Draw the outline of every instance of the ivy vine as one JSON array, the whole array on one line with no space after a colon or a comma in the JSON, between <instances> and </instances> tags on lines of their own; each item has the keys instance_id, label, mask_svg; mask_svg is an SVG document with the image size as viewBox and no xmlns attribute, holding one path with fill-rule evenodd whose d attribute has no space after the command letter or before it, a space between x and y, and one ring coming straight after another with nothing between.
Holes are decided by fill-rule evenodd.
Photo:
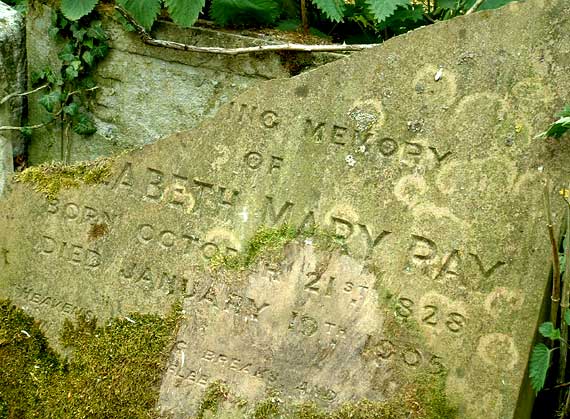
<instances>
[{"instance_id":1,"label":"ivy vine","mask_svg":"<svg viewBox=\"0 0 570 419\"><path fill-rule=\"evenodd\" d=\"M42 90L42 94L38 101L45 111L44 121L39 125L46 125L59 120L63 126L62 139L62 155L64 140L66 141L68 150L62 159L68 160L71 143L69 135L69 129L80 135L90 135L96 132L96 127L92 116L88 109L92 92L98 88L91 77L94 67L109 53L108 38L95 11L79 17L74 22L57 10L52 16L52 20L48 35L53 39L58 41L62 46L59 52L58 57L62 64L59 70L48 67L38 72L32 73L30 82L35 91ZM22 127L23 134L28 134L30 129L35 127Z\"/></svg>"}]
</instances>

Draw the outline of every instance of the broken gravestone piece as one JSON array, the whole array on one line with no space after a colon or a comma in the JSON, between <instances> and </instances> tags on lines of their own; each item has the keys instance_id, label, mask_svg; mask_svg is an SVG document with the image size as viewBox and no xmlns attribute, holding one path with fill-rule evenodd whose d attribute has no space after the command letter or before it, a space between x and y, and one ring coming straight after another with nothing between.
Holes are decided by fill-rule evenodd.
<instances>
[{"instance_id":1,"label":"broken gravestone piece","mask_svg":"<svg viewBox=\"0 0 570 419\"><path fill-rule=\"evenodd\" d=\"M180 299L185 313L164 377L158 408L177 419L197 413L205 388L223 379L232 393L251 403L275 393L285 403L315 402L324 409L334 409L347 401L396 397L420 375L444 381L446 394L462 419L529 417L526 401L525 370L547 287L548 251L541 198L544 175L559 181L568 178L568 145L561 142L533 140L567 98L560 96L570 90L567 68L568 31L561 29L570 16L568 3L536 0L435 25L392 40L379 47L288 80L275 80L250 89L197 128L112 160L109 178L100 185L67 190L47 201L24 184L12 184L10 194L0 202L0 292L40 319L53 342L64 320L80 312L103 320L135 311L165 313ZM255 233L262 227L290 226L304 232L304 239L287 246L273 263L260 260L237 272L223 266L212 269L213 260L243 254ZM329 232L343 243L335 250L317 246L311 231Z\"/></svg>"}]
</instances>

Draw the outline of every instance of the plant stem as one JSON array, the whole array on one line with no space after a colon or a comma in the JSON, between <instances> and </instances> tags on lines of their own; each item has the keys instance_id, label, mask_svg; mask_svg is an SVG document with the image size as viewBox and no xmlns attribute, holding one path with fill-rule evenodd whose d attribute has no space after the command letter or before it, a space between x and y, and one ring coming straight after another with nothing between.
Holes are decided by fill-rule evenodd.
<instances>
[{"instance_id":1,"label":"plant stem","mask_svg":"<svg viewBox=\"0 0 570 419\"><path fill-rule=\"evenodd\" d=\"M544 202L547 220L547 225L551 246L553 262L553 277L551 299L550 320L556 329L557 326L558 311L560 303L560 266L558 245L554 235L554 231L552 219L550 196L550 181L547 180L544 190Z\"/></svg>"},{"instance_id":2,"label":"plant stem","mask_svg":"<svg viewBox=\"0 0 570 419\"><path fill-rule=\"evenodd\" d=\"M309 26L307 14L306 4L306 0L301 0L300 3L303 32L307 36L309 32Z\"/></svg>"},{"instance_id":3,"label":"plant stem","mask_svg":"<svg viewBox=\"0 0 570 419\"><path fill-rule=\"evenodd\" d=\"M0 105L2 105L9 100L15 97L29 95L41 90L49 86L49 84L45 84L33 90L21 93L13 93L6 96L1 100L0 101Z\"/></svg>"},{"instance_id":4,"label":"plant stem","mask_svg":"<svg viewBox=\"0 0 570 419\"><path fill-rule=\"evenodd\" d=\"M473 5L465 14L466 15L468 15L476 11L482 4L485 0L477 0Z\"/></svg>"},{"instance_id":5,"label":"plant stem","mask_svg":"<svg viewBox=\"0 0 570 419\"><path fill-rule=\"evenodd\" d=\"M568 341L568 325L566 322L564 314L570 304L569 300L570 296L570 245L565 250L565 270L562 289L562 297L560 305L561 309L561 336L564 341L561 341L560 350L560 361L559 368L558 383L565 382L568 346L564 343ZM570 203L566 201L567 205L566 212L566 235L570 234Z\"/></svg>"}]
</instances>

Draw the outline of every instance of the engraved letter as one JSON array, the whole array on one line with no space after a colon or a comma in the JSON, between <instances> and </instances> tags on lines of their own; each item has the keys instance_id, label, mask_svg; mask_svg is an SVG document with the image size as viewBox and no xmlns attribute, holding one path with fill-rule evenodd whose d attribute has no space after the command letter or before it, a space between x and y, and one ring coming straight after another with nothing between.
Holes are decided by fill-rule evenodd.
<instances>
[{"instance_id":1,"label":"engraved letter","mask_svg":"<svg viewBox=\"0 0 570 419\"><path fill-rule=\"evenodd\" d=\"M323 138L323 134L325 126L325 122L316 123L314 126L311 119L307 118L306 121L305 130L304 132L305 136L311 136L312 138L316 138L316 142L322 142Z\"/></svg>"},{"instance_id":2,"label":"engraved letter","mask_svg":"<svg viewBox=\"0 0 570 419\"><path fill-rule=\"evenodd\" d=\"M164 180L164 173L156 169L148 167L147 170L150 175L150 179L148 183L146 193L146 197L156 201L161 200L164 192L163 178Z\"/></svg>"},{"instance_id":3,"label":"engraved letter","mask_svg":"<svg viewBox=\"0 0 570 419\"><path fill-rule=\"evenodd\" d=\"M294 203L287 201L283 204L278 213L276 213L275 208L273 202L273 197L269 196L266 196L266 204L263 218L264 222L267 222L269 218L269 223L268 225L272 226L278 224L282 218L289 218L291 211L292 206L293 208Z\"/></svg>"}]
</instances>

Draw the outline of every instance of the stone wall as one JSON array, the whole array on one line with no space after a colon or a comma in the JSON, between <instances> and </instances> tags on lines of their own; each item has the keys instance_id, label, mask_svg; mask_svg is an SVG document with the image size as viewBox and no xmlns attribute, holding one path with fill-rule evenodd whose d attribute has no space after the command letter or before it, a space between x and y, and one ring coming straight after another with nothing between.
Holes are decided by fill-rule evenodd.
<instances>
[{"instance_id":1,"label":"stone wall","mask_svg":"<svg viewBox=\"0 0 570 419\"><path fill-rule=\"evenodd\" d=\"M15 10L0 1L0 100L10 94L20 92L25 89L25 56L23 47L24 39L24 31L23 18ZM1 130L0 135L0 196L3 190L6 176L12 171L12 154L16 155L24 153L24 144L20 132L16 130ZM16 97L0 105L0 126L21 126L23 98Z\"/></svg>"},{"instance_id":2,"label":"stone wall","mask_svg":"<svg viewBox=\"0 0 570 419\"><path fill-rule=\"evenodd\" d=\"M136 34L127 32L111 18L106 18L103 25L110 36L111 51L98 68L94 76L99 89L93 104L98 133L88 137L70 135L71 143L69 161L88 160L151 143L166 135L195 127L201 120L214 114L220 106L248 87L261 81L290 76L290 64L277 53L244 55L231 57L212 54L192 53L144 45ZM35 4L27 18L27 50L30 74L50 66L55 69L60 68L57 44L47 36L53 10L44 4ZM154 37L202 46L238 47L268 44L267 40L201 28L183 29L167 22L158 24L153 32ZM45 161L66 159L67 141L62 139L61 128L53 123L47 128L35 131L29 145L29 162L34 165ZM297 54L293 56L306 69L343 57L337 54ZM29 103L30 122L41 122L43 111L33 96Z\"/></svg>"}]
</instances>

